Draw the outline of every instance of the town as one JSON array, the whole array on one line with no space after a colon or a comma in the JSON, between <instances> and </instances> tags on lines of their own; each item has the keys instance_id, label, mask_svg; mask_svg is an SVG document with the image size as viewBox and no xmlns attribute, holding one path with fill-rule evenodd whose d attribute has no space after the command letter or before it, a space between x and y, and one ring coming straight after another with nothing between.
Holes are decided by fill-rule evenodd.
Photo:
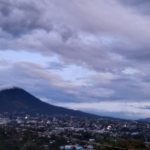
<instances>
[{"instance_id":1,"label":"town","mask_svg":"<svg viewBox=\"0 0 150 150\"><path fill-rule=\"evenodd\" d=\"M52 116L41 114L29 115L23 112L19 113L13 113L11 114L7 112L0 112L0 134L4 134L0 136L0 149L7 150L6 146L10 150L9 146L12 146L12 149L18 150L22 149L43 150L41 149L50 150L89 150L112 149L150 149L150 123L136 121L134 120L125 120L113 118L101 117L96 118L78 117L67 115L69 114L63 115L50 115ZM1 148L1 146L5 146L5 148ZM5 144L5 137L7 141ZM12 142L14 144L7 144ZM1 137L3 141L2 144Z\"/></svg>"}]
</instances>

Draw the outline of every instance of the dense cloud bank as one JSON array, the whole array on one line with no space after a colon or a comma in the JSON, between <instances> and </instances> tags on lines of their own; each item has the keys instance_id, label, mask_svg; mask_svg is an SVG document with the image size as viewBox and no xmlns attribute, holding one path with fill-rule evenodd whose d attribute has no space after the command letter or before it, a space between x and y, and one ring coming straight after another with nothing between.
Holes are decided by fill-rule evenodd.
<instances>
[{"instance_id":1,"label":"dense cloud bank","mask_svg":"<svg viewBox=\"0 0 150 150\"><path fill-rule=\"evenodd\" d=\"M29 0L0 0L0 52L6 52L12 50L19 53L25 51L32 54L34 53L38 53L42 55L41 57L52 57L57 56L59 60L58 62L50 62L45 65L41 65L38 61L34 63L28 62L12 62L12 60L5 59L0 57L0 64L2 67L0 70L0 85L9 84L13 84L23 86L28 89L36 95L57 101L77 102L110 101L149 101L150 96L149 92L150 84L150 66L149 68L150 60L150 4L150 0L107 0L109 1L103 0L81 0L80 2L75 0L67 1L69 0L35 0L37 1ZM52 70L58 70L63 72L63 70L71 68L73 66L80 67L87 70L92 73L92 74L83 78L77 78L76 81L66 81L58 74L51 71Z\"/></svg>"}]
</instances>

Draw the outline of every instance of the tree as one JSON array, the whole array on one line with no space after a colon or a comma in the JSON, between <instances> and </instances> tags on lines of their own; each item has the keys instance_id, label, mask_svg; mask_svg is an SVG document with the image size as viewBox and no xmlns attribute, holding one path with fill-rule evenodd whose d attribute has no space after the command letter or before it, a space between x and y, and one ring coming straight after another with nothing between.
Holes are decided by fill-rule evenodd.
<instances>
[{"instance_id":1,"label":"tree","mask_svg":"<svg viewBox=\"0 0 150 150\"><path fill-rule=\"evenodd\" d=\"M95 145L95 150L105 150L105 147L101 145Z\"/></svg>"},{"instance_id":2,"label":"tree","mask_svg":"<svg viewBox=\"0 0 150 150\"><path fill-rule=\"evenodd\" d=\"M31 142L26 142L28 143L25 143L21 150L40 150L40 148L35 144Z\"/></svg>"}]
</instances>

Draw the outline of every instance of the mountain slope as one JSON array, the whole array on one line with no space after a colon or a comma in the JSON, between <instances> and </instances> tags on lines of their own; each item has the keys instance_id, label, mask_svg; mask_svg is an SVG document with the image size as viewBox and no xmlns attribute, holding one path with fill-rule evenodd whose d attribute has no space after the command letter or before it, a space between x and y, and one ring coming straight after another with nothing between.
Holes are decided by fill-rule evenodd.
<instances>
[{"instance_id":1,"label":"mountain slope","mask_svg":"<svg viewBox=\"0 0 150 150\"><path fill-rule=\"evenodd\" d=\"M149 122L150 124L150 118L146 118L144 119L139 119L136 121L145 122Z\"/></svg>"},{"instance_id":2,"label":"mountain slope","mask_svg":"<svg viewBox=\"0 0 150 150\"><path fill-rule=\"evenodd\" d=\"M13 87L15 88L11 88L3 90L0 91L0 110L1 112L5 111L10 112L25 112L30 114L34 114L38 113L51 115L54 114L67 114L75 116L88 117L98 117L98 116L82 112L68 109L61 107L59 107L52 105L46 103L41 101L37 98L33 96L24 90L19 88Z\"/></svg>"}]
</instances>

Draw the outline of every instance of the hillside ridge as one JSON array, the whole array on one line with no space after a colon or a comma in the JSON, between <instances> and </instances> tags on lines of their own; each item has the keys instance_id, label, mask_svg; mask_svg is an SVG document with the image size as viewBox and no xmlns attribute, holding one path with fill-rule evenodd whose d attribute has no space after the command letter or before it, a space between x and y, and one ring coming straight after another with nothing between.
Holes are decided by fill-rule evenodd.
<instances>
[{"instance_id":1,"label":"hillside ridge","mask_svg":"<svg viewBox=\"0 0 150 150\"><path fill-rule=\"evenodd\" d=\"M14 87L13 88L9 88L1 90L0 93L0 111L2 112L6 111L11 113L14 112L25 112L31 114L35 114L37 113L50 115L57 114L61 114L65 115L66 114L74 116L83 117L97 117L99 116L87 113L82 112L77 110L73 110L57 106L52 105L42 101L29 93L23 89L22 88Z\"/></svg>"}]
</instances>

